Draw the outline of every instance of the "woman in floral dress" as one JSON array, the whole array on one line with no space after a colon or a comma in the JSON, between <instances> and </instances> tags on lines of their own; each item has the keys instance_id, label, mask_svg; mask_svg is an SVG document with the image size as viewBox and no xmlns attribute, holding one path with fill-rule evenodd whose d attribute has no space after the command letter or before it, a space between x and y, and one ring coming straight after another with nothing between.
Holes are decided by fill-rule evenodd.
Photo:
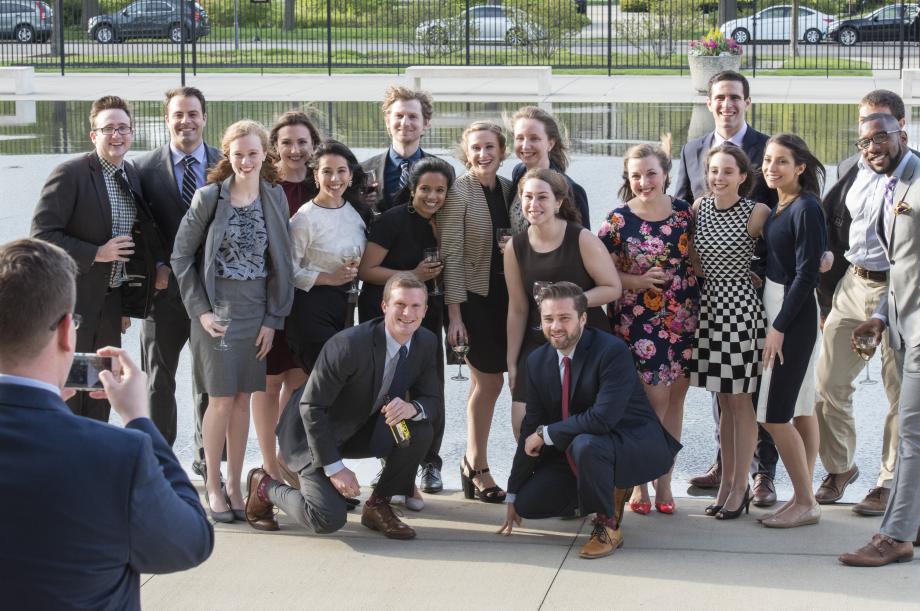
<instances>
[{"instance_id":1,"label":"woman in floral dress","mask_svg":"<svg viewBox=\"0 0 920 611\"><path fill-rule=\"evenodd\" d=\"M620 199L625 202L610 213L599 232L620 274L623 290L623 297L610 311L612 329L631 349L651 404L667 431L679 441L682 427L684 399L689 386L688 369L694 334L698 322L699 291L689 258L692 212L689 203L666 196L671 160L659 147L646 144L630 148L624 160L624 184L619 193ZM672 514L675 506L671 491L669 474L657 479L655 508L661 513ZM643 485L635 487L629 507L636 513L648 514L652 508L647 486Z\"/></svg>"}]
</instances>

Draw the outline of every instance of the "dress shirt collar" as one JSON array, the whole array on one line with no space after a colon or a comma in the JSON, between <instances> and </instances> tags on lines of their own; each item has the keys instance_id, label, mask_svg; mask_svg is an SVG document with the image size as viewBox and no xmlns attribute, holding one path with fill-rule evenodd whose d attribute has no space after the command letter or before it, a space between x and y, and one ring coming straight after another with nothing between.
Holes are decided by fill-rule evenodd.
<instances>
[{"instance_id":1,"label":"dress shirt collar","mask_svg":"<svg viewBox=\"0 0 920 611\"><path fill-rule=\"evenodd\" d=\"M60 397L61 389L49 383L32 378L14 375L0 373L0 384L6 384L23 386L43 390L50 392L56 396Z\"/></svg>"},{"instance_id":2,"label":"dress shirt collar","mask_svg":"<svg viewBox=\"0 0 920 611\"><path fill-rule=\"evenodd\" d=\"M394 358L398 353L402 345L394 338L391 335L386 328L384 322L384 330L386 341L387 360ZM411 337L405 344L407 351L410 350L411 341Z\"/></svg>"},{"instance_id":3,"label":"dress shirt collar","mask_svg":"<svg viewBox=\"0 0 920 611\"><path fill-rule=\"evenodd\" d=\"M914 155L912 151L908 149L899 164L894 171L891 176L892 178L896 178L900 179L907 165L910 160Z\"/></svg>"},{"instance_id":4,"label":"dress shirt collar","mask_svg":"<svg viewBox=\"0 0 920 611\"><path fill-rule=\"evenodd\" d=\"M725 142L728 141L742 149L743 146L744 137L748 128L746 121L742 126L741 129L730 138L726 139L721 136L717 131L714 132L714 136L712 144L713 148L720 145Z\"/></svg>"},{"instance_id":5,"label":"dress shirt collar","mask_svg":"<svg viewBox=\"0 0 920 611\"><path fill-rule=\"evenodd\" d=\"M421 147L418 148L412 155L407 158L405 158L396 153L391 145L388 150L388 155L391 162L398 167L404 159L409 161L410 166L422 158L423 154Z\"/></svg>"},{"instance_id":6,"label":"dress shirt collar","mask_svg":"<svg viewBox=\"0 0 920 611\"><path fill-rule=\"evenodd\" d=\"M196 149L191 154L199 163L201 168L207 167L207 160L206 147L203 140ZM181 151L174 147L174 146L171 142L169 145L172 163L174 167L183 161L187 153Z\"/></svg>"},{"instance_id":7,"label":"dress shirt collar","mask_svg":"<svg viewBox=\"0 0 920 611\"><path fill-rule=\"evenodd\" d=\"M106 159L97 153L97 157L102 167L103 173L108 176L114 175L118 170L122 170L124 166L124 160L120 166L116 166Z\"/></svg>"}]
</instances>

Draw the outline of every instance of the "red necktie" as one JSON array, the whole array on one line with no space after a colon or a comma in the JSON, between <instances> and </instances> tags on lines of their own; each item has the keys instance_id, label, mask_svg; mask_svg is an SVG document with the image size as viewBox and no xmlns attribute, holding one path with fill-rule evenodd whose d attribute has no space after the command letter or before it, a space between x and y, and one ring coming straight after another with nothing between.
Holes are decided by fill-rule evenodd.
<instances>
[{"instance_id":1,"label":"red necktie","mask_svg":"<svg viewBox=\"0 0 920 611\"><path fill-rule=\"evenodd\" d=\"M570 369L571 360L569 356L564 356L562 360L563 365L562 392L561 408L563 421L569 418L570 413L569 408L569 398L571 382L571 367ZM570 452L566 450L565 454L568 462L573 473L577 478L577 469L574 461L571 456Z\"/></svg>"}]
</instances>

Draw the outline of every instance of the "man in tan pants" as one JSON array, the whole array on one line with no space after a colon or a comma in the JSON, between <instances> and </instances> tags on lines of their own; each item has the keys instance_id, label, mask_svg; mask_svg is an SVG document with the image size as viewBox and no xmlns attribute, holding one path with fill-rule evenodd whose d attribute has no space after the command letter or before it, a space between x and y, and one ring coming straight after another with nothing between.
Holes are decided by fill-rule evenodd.
<instances>
[{"instance_id":1,"label":"man in tan pants","mask_svg":"<svg viewBox=\"0 0 920 611\"><path fill-rule=\"evenodd\" d=\"M838 165L838 181L825 197L823 204L828 227L829 247L836 255L833 269L822 276L818 292L824 322L821 354L817 366L816 410L820 432L820 458L828 474L815 495L818 503L827 504L840 500L847 486L858 478L860 472L855 464L856 432L852 401L855 380L866 364L851 348L852 329L871 316L888 287L888 261L875 230L875 220L884 195L885 181L867 165L861 155L857 154ZM881 345L882 379L889 406L885 417L879 478L864 499L853 507L854 513L872 516L883 515L888 500L896 462L898 438L898 410L901 376L886 334ZM863 97L859 109L860 124L868 114L880 112L893 114L904 127L904 103L897 94L886 90L876 90Z\"/></svg>"}]
</instances>

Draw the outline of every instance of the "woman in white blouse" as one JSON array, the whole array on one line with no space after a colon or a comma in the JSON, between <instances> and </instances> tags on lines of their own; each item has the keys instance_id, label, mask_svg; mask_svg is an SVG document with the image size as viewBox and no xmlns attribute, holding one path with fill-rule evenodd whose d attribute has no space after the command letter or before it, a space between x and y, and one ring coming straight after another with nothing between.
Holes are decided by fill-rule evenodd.
<instances>
[{"instance_id":1,"label":"woman in white blouse","mask_svg":"<svg viewBox=\"0 0 920 611\"><path fill-rule=\"evenodd\" d=\"M319 190L314 199L304 204L290 220L295 295L293 308L286 326L286 336L296 361L309 375L323 345L331 336L345 328L348 311L348 292L357 276L358 262L366 244L366 229L370 216L362 197L365 175L353 153L342 143L328 139L316 148L309 164ZM357 260L346 263L349 253L356 254Z\"/></svg>"}]
</instances>

